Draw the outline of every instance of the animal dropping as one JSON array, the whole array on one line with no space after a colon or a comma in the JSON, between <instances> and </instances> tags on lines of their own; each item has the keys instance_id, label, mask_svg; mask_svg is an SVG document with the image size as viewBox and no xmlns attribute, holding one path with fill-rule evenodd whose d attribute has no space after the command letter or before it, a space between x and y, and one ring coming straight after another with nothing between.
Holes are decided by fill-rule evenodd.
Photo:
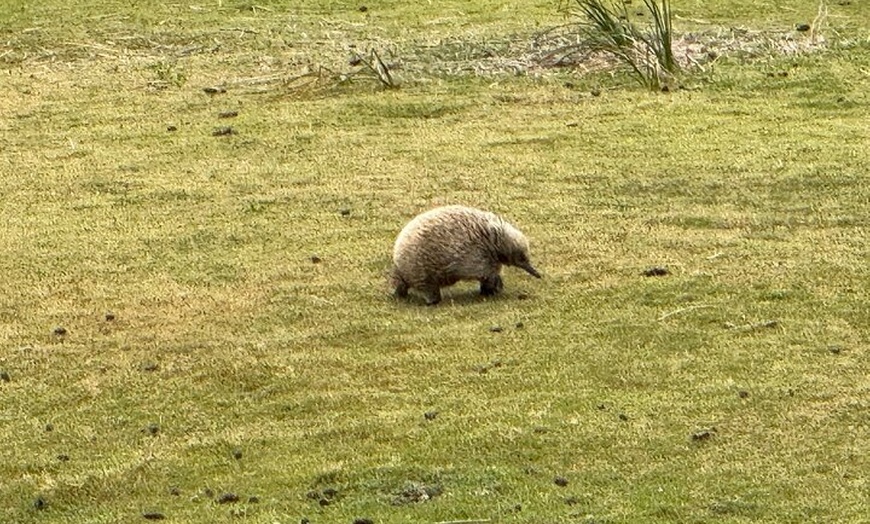
<instances>
[{"instance_id":1,"label":"animal dropping","mask_svg":"<svg viewBox=\"0 0 870 524\"><path fill-rule=\"evenodd\" d=\"M529 258L529 243L523 233L499 216L493 213L464 206L453 205L436 208L418 215L403 228L395 241L390 286L397 297L406 298L412 288L422 295L429 306L441 302L441 288L450 286L460 281L479 281L481 295L488 296L498 294L503 288L503 281L500 273L503 265L519 267L538 279L542 276L531 264Z\"/></svg>"}]
</instances>

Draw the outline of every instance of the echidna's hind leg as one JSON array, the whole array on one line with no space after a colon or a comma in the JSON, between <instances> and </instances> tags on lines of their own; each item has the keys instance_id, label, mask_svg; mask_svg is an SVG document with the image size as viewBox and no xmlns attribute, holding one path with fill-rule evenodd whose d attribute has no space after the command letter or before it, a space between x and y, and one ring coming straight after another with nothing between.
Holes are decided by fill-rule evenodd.
<instances>
[{"instance_id":1,"label":"echidna's hind leg","mask_svg":"<svg viewBox=\"0 0 870 524\"><path fill-rule=\"evenodd\" d=\"M442 298L440 288L436 286L430 287L420 290L425 300L427 305L432 306L437 304L441 302Z\"/></svg>"},{"instance_id":2,"label":"echidna's hind leg","mask_svg":"<svg viewBox=\"0 0 870 524\"><path fill-rule=\"evenodd\" d=\"M491 296L503 291L503 282L502 277L498 274L496 274L480 280L480 294L484 296Z\"/></svg>"}]
</instances>

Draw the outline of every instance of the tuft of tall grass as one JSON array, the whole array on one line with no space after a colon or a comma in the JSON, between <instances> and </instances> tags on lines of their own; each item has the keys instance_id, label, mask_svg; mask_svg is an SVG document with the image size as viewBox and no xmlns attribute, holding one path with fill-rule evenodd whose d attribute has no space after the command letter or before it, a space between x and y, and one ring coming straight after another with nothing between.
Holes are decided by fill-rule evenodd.
<instances>
[{"instance_id":1,"label":"tuft of tall grass","mask_svg":"<svg viewBox=\"0 0 870 524\"><path fill-rule=\"evenodd\" d=\"M648 28L642 29L633 23L628 13L626 0L620 2L600 0L575 0L579 8L574 14L581 18L580 27L586 44L597 50L610 54L629 67L636 79L642 84L652 89L659 89L679 72L679 65L674 55L672 43L673 37L672 14L668 0L643 0L652 21Z\"/></svg>"}]
</instances>

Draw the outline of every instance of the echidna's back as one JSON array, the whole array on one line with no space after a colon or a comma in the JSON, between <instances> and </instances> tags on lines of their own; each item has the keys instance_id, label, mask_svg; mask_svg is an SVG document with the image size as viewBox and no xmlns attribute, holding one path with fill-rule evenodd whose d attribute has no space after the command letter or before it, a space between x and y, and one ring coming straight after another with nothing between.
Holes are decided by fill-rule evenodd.
<instances>
[{"instance_id":1,"label":"echidna's back","mask_svg":"<svg viewBox=\"0 0 870 524\"><path fill-rule=\"evenodd\" d=\"M411 285L419 282L432 281L454 280L454 273L460 278L470 277L467 273L479 273L477 266L489 262L480 258L484 256L482 249L486 242L489 222L498 219L494 214L463 206L453 205L432 209L417 216L404 227L396 239L393 255L394 266L400 277Z\"/></svg>"}]
</instances>

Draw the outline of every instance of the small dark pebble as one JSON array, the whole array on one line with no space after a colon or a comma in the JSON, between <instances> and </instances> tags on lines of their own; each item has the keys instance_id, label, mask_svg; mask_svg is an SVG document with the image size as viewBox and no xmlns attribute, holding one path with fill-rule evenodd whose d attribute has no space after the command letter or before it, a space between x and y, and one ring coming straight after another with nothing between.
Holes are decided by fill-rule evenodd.
<instances>
[{"instance_id":1,"label":"small dark pebble","mask_svg":"<svg viewBox=\"0 0 870 524\"><path fill-rule=\"evenodd\" d=\"M241 449L240 448L236 448L232 450L232 457L237 460L239 460L243 457L243 453Z\"/></svg>"},{"instance_id":2,"label":"small dark pebble","mask_svg":"<svg viewBox=\"0 0 870 524\"><path fill-rule=\"evenodd\" d=\"M528 293L522 292L517 295L517 299L520 300L525 300L531 297L530 296Z\"/></svg>"},{"instance_id":3,"label":"small dark pebble","mask_svg":"<svg viewBox=\"0 0 870 524\"><path fill-rule=\"evenodd\" d=\"M808 24L804 23L800 24L796 24L795 29L799 32L805 32L809 31L812 27Z\"/></svg>"},{"instance_id":4,"label":"small dark pebble","mask_svg":"<svg viewBox=\"0 0 870 524\"><path fill-rule=\"evenodd\" d=\"M554 483L558 486L562 487L566 487L569 483L568 479L562 476L558 476L554 478Z\"/></svg>"},{"instance_id":5,"label":"small dark pebble","mask_svg":"<svg viewBox=\"0 0 870 524\"><path fill-rule=\"evenodd\" d=\"M322 492L323 496L330 499L336 497L339 491L333 488L325 488Z\"/></svg>"},{"instance_id":6,"label":"small dark pebble","mask_svg":"<svg viewBox=\"0 0 870 524\"><path fill-rule=\"evenodd\" d=\"M321 262L322 261L321 257L320 257L316 255L312 255L310 258L311 262L315 264L317 264Z\"/></svg>"},{"instance_id":7,"label":"small dark pebble","mask_svg":"<svg viewBox=\"0 0 870 524\"><path fill-rule=\"evenodd\" d=\"M607 409L606 405L602 403L603 404L599 404L595 407L599 410L605 410Z\"/></svg>"},{"instance_id":8,"label":"small dark pebble","mask_svg":"<svg viewBox=\"0 0 870 524\"><path fill-rule=\"evenodd\" d=\"M349 216L351 213L351 209L346 207L340 209L339 212L341 216Z\"/></svg>"},{"instance_id":9,"label":"small dark pebble","mask_svg":"<svg viewBox=\"0 0 870 524\"><path fill-rule=\"evenodd\" d=\"M148 511L150 512L144 512L142 515L144 519L149 520L163 520L166 518L164 514L160 512L152 511Z\"/></svg>"},{"instance_id":10,"label":"small dark pebble","mask_svg":"<svg viewBox=\"0 0 870 524\"><path fill-rule=\"evenodd\" d=\"M227 90L221 87L206 87L202 89L206 94L210 94L211 95L225 93L226 91Z\"/></svg>"},{"instance_id":11,"label":"small dark pebble","mask_svg":"<svg viewBox=\"0 0 870 524\"><path fill-rule=\"evenodd\" d=\"M215 128L212 133L212 136L225 136L237 134L234 128L230 126L220 126L222 127Z\"/></svg>"},{"instance_id":12,"label":"small dark pebble","mask_svg":"<svg viewBox=\"0 0 870 524\"><path fill-rule=\"evenodd\" d=\"M833 354L839 354L841 353L843 349L841 346L837 345L832 345L828 347L828 351ZM5 378L4 378L4 380L9 380Z\"/></svg>"},{"instance_id":13,"label":"small dark pebble","mask_svg":"<svg viewBox=\"0 0 870 524\"><path fill-rule=\"evenodd\" d=\"M160 430L160 426L159 425L155 423L150 423L145 429L145 431L149 433L151 435L156 435L158 434Z\"/></svg>"},{"instance_id":14,"label":"small dark pebble","mask_svg":"<svg viewBox=\"0 0 870 524\"><path fill-rule=\"evenodd\" d=\"M664 93L670 92L671 88L666 84L661 87L661 92L666 92Z\"/></svg>"},{"instance_id":15,"label":"small dark pebble","mask_svg":"<svg viewBox=\"0 0 870 524\"><path fill-rule=\"evenodd\" d=\"M0 380L4 381L5 382L10 382L11 378L8 372L4 370L0 372Z\"/></svg>"},{"instance_id":16,"label":"small dark pebble","mask_svg":"<svg viewBox=\"0 0 870 524\"><path fill-rule=\"evenodd\" d=\"M44 428L46 432L51 432L55 429L54 428L53 424L49 423L47 423Z\"/></svg>"},{"instance_id":17,"label":"small dark pebble","mask_svg":"<svg viewBox=\"0 0 870 524\"><path fill-rule=\"evenodd\" d=\"M168 125L165 129L169 132L174 132L178 130L178 127L174 125Z\"/></svg>"},{"instance_id":18,"label":"small dark pebble","mask_svg":"<svg viewBox=\"0 0 870 524\"><path fill-rule=\"evenodd\" d=\"M318 502L320 506L325 506L323 507L330 505L331 501L329 499L325 498L321 498Z\"/></svg>"},{"instance_id":19,"label":"small dark pebble","mask_svg":"<svg viewBox=\"0 0 870 524\"><path fill-rule=\"evenodd\" d=\"M359 12L363 12L363 13L368 11L368 7L364 5L362 5L358 8Z\"/></svg>"},{"instance_id":20,"label":"small dark pebble","mask_svg":"<svg viewBox=\"0 0 870 524\"><path fill-rule=\"evenodd\" d=\"M56 336L64 336L68 333L67 329L61 326L58 326L53 329L52 333Z\"/></svg>"},{"instance_id":21,"label":"small dark pebble","mask_svg":"<svg viewBox=\"0 0 870 524\"><path fill-rule=\"evenodd\" d=\"M67 454L59 454L58 456L57 454L57 459L62 462L67 462L70 460L70 456Z\"/></svg>"},{"instance_id":22,"label":"small dark pebble","mask_svg":"<svg viewBox=\"0 0 870 524\"><path fill-rule=\"evenodd\" d=\"M524 327L524 323L522 322L519 322L515 323L515 328L518 329L523 329Z\"/></svg>"},{"instance_id":23,"label":"small dark pebble","mask_svg":"<svg viewBox=\"0 0 870 524\"><path fill-rule=\"evenodd\" d=\"M710 428L693 433L691 437L693 441L702 441L710 439L715 433L715 428Z\"/></svg>"},{"instance_id":24,"label":"small dark pebble","mask_svg":"<svg viewBox=\"0 0 870 524\"><path fill-rule=\"evenodd\" d=\"M142 364L141 363L140 369L145 372L150 372L157 371L159 368L159 364L158 364L154 362L146 362Z\"/></svg>"},{"instance_id":25,"label":"small dark pebble","mask_svg":"<svg viewBox=\"0 0 870 524\"><path fill-rule=\"evenodd\" d=\"M629 419L629 418L626 414L622 413L619 414L619 419L622 421L628 421Z\"/></svg>"},{"instance_id":26,"label":"small dark pebble","mask_svg":"<svg viewBox=\"0 0 870 524\"><path fill-rule=\"evenodd\" d=\"M39 497L36 497L33 503L33 507L37 510L43 510L48 506L48 502L41 496L37 496Z\"/></svg>"},{"instance_id":27,"label":"small dark pebble","mask_svg":"<svg viewBox=\"0 0 870 524\"><path fill-rule=\"evenodd\" d=\"M424 417L425 419L430 421L435 419L438 415L438 411L426 411L428 412L424 413Z\"/></svg>"},{"instance_id":28,"label":"small dark pebble","mask_svg":"<svg viewBox=\"0 0 870 524\"><path fill-rule=\"evenodd\" d=\"M353 524L374 524L374 520L367 518L357 518L353 520Z\"/></svg>"},{"instance_id":29,"label":"small dark pebble","mask_svg":"<svg viewBox=\"0 0 870 524\"><path fill-rule=\"evenodd\" d=\"M491 326L489 329L489 331L494 333L498 333L503 331L503 329L501 326L495 325L496 326Z\"/></svg>"},{"instance_id":30,"label":"small dark pebble","mask_svg":"<svg viewBox=\"0 0 870 524\"><path fill-rule=\"evenodd\" d=\"M741 390L737 392L739 397L744 399L749 397L749 392L745 390Z\"/></svg>"},{"instance_id":31,"label":"small dark pebble","mask_svg":"<svg viewBox=\"0 0 870 524\"><path fill-rule=\"evenodd\" d=\"M174 486L169 489L169 491L170 495L175 496L180 496L181 492L180 488Z\"/></svg>"},{"instance_id":32,"label":"small dark pebble","mask_svg":"<svg viewBox=\"0 0 870 524\"><path fill-rule=\"evenodd\" d=\"M228 492L220 495L216 500L217 503L220 504L234 503L239 501L239 497L236 493Z\"/></svg>"},{"instance_id":33,"label":"small dark pebble","mask_svg":"<svg viewBox=\"0 0 870 524\"><path fill-rule=\"evenodd\" d=\"M238 116L238 111L232 110L228 111L224 111L218 114L218 118L224 119L227 118L233 118Z\"/></svg>"},{"instance_id":34,"label":"small dark pebble","mask_svg":"<svg viewBox=\"0 0 870 524\"><path fill-rule=\"evenodd\" d=\"M110 322L116 320L116 316L115 314L111 312L107 312L105 315L105 321Z\"/></svg>"},{"instance_id":35,"label":"small dark pebble","mask_svg":"<svg viewBox=\"0 0 870 524\"><path fill-rule=\"evenodd\" d=\"M661 276L665 276L670 274L669 269L663 266L655 266L645 269L642 274L647 277Z\"/></svg>"},{"instance_id":36,"label":"small dark pebble","mask_svg":"<svg viewBox=\"0 0 870 524\"><path fill-rule=\"evenodd\" d=\"M248 503L255 504L259 503L260 501L259 497L255 496L250 496L248 499Z\"/></svg>"},{"instance_id":37,"label":"small dark pebble","mask_svg":"<svg viewBox=\"0 0 870 524\"><path fill-rule=\"evenodd\" d=\"M310 524L310 520L307 518L303 518L300 520L300 524Z\"/></svg>"},{"instance_id":38,"label":"small dark pebble","mask_svg":"<svg viewBox=\"0 0 870 524\"><path fill-rule=\"evenodd\" d=\"M593 88L590 92L590 94L594 97L599 97L602 93L600 89L598 88Z\"/></svg>"}]
</instances>

